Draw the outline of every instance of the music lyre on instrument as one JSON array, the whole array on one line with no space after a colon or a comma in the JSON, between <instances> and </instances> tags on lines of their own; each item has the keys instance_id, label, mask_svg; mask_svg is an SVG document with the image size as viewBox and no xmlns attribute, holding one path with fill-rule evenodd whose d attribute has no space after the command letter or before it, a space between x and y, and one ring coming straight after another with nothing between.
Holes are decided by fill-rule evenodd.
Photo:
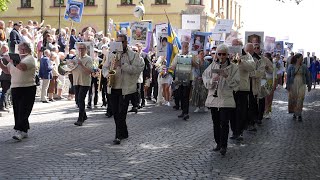
<instances>
[{"instance_id":1,"label":"music lyre on instrument","mask_svg":"<svg viewBox=\"0 0 320 180\"><path fill-rule=\"evenodd\" d=\"M176 74L176 80L180 82L181 83L188 83L190 82L190 78L192 71L192 62L193 56L191 55L178 55L177 57Z\"/></svg>"}]
</instances>

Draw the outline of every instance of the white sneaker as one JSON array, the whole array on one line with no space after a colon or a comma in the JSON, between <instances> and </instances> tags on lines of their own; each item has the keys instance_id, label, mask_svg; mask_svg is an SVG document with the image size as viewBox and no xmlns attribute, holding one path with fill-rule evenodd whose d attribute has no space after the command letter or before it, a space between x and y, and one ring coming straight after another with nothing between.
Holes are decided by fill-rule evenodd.
<instances>
[{"instance_id":1,"label":"white sneaker","mask_svg":"<svg viewBox=\"0 0 320 180\"><path fill-rule=\"evenodd\" d=\"M197 107L194 112L197 113L201 110L199 109L201 108Z\"/></svg>"},{"instance_id":2,"label":"white sneaker","mask_svg":"<svg viewBox=\"0 0 320 180\"><path fill-rule=\"evenodd\" d=\"M271 117L271 113L266 113L268 114L265 114L264 118L266 119L270 119Z\"/></svg>"},{"instance_id":3,"label":"white sneaker","mask_svg":"<svg viewBox=\"0 0 320 180\"><path fill-rule=\"evenodd\" d=\"M165 104L165 105L170 107L171 106L169 101L168 100Z\"/></svg>"},{"instance_id":4,"label":"white sneaker","mask_svg":"<svg viewBox=\"0 0 320 180\"><path fill-rule=\"evenodd\" d=\"M23 139L26 138L28 138L28 133L21 131L20 132L21 134Z\"/></svg>"},{"instance_id":5,"label":"white sneaker","mask_svg":"<svg viewBox=\"0 0 320 180\"><path fill-rule=\"evenodd\" d=\"M18 131L18 129L15 133L15 134L12 138L16 140L21 141L23 139L23 135L22 135L21 131Z\"/></svg>"}]
</instances>

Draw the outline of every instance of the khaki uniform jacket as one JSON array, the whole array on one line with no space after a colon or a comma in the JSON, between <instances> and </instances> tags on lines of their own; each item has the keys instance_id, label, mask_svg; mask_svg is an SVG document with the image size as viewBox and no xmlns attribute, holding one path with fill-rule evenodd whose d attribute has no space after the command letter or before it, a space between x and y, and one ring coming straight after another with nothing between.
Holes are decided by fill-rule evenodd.
<instances>
[{"instance_id":1,"label":"khaki uniform jacket","mask_svg":"<svg viewBox=\"0 0 320 180\"><path fill-rule=\"evenodd\" d=\"M265 72L266 63L264 58L260 58L262 59L255 59L256 66L254 71L250 72L249 75L252 81L252 89L253 95L258 95L260 93L261 89L261 80L264 76L265 78Z\"/></svg>"},{"instance_id":2,"label":"khaki uniform jacket","mask_svg":"<svg viewBox=\"0 0 320 180\"><path fill-rule=\"evenodd\" d=\"M110 69L112 61L114 61L117 57L121 63L121 67L118 67L114 70L116 71L115 78L115 86L111 88L114 89L122 89L122 95L126 95L131 94L136 92L137 82L138 79L145 66L144 59L140 58L139 54L129 49L128 49L126 53L118 54L114 54L110 52L103 66L103 75L106 77Z\"/></svg>"},{"instance_id":3,"label":"khaki uniform jacket","mask_svg":"<svg viewBox=\"0 0 320 180\"><path fill-rule=\"evenodd\" d=\"M219 76L215 73L211 73L213 69L219 69L220 65L215 62L212 62L210 66L205 70L202 76L205 87L208 89L208 95L205 104L206 107L210 107L223 108L221 107L235 108L236 104L234 99L233 92L239 90L240 80L239 71L238 66L232 63L223 70L228 74L227 78L220 76L219 82L212 81L214 77ZM215 93L217 87L217 93L218 97L213 96Z\"/></svg>"},{"instance_id":4,"label":"khaki uniform jacket","mask_svg":"<svg viewBox=\"0 0 320 180\"><path fill-rule=\"evenodd\" d=\"M252 57L248 52L246 55L243 55L240 57L241 61L238 66L239 70L240 80L240 84L239 91L250 91L250 85L249 74L250 72L255 70L255 63Z\"/></svg>"}]
</instances>

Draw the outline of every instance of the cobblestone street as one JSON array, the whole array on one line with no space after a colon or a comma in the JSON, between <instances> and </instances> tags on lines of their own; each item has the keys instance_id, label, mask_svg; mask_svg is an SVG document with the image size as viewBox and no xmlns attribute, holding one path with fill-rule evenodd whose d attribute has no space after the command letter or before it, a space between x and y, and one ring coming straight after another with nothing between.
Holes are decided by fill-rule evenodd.
<instances>
[{"instance_id":1,"label":"cobblestone street","mask_svg":"<svg viewBox=\"0 0 320 180\"><path fill-rule=\"evenodd\" d=\"M189 121L184 121L177 118L178 112L169 107L158 107L151 103L137 114L128 114L127 122L129 133L129 139L123 141L119 146L111 144L115 133L115 127L113 118L105 118L104 111L101 107L87 111L88 119L82 127L73 126L78 114L74 104L42 110L38 109L33 112L30 118L31 126L29 137L21 142L16 142L11 139L13 131L13 114L0 118L0 179L235 179L320 179L320 120L320 89L313 90L308 94L305 101L304 122L292 121L292 116L287 113L287 101L285 89L277 89L274 100L272 120L264 120L257 133L245 133L243 142L239 144L233 141L229 141L228 151L225 157L211 151L214 145L212 121L209 113L192 113Z\"/></svg>"}]
</instances>

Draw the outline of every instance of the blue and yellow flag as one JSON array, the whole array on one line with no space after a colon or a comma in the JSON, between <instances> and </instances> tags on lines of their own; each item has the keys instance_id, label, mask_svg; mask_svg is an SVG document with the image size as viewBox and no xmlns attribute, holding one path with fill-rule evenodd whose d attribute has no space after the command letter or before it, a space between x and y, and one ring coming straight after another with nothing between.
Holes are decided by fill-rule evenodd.
<instances>
[{"instance_id":1,"label":"blue and yellow flag","mask_svg":"<svg viewBox=\"0 0 320 180\"><path fill-rule=\"evenodd\" d=\"M169 67L170 67L171 63L175 57L179 52L179 49L181 49L181 45L180 41L176 35L176 34L172 28L170 22L168 22L168 37L167 50L167 54L166 58L167 62L166 66ZM170 72L170 70L169 69L169 73L172 73L174 72Z\"/></svg>"}]
</instances>

